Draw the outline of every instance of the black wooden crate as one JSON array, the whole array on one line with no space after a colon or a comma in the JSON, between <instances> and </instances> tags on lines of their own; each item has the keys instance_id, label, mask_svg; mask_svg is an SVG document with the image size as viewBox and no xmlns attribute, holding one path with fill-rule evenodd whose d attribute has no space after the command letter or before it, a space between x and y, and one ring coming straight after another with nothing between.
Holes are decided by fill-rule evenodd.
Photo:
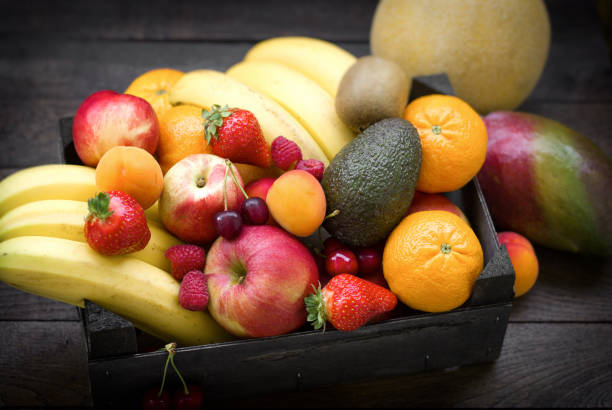
<instances>
[{"instance_id":1,"label":"black wooden crate","mask_svg":"<svg viewBox=\"0 0 612 410\"><path fill-rule=\"evenodd\" d=\"M475 285L471 298L461 307L450 312L427 314L405 309L405 316L366 326L351 332L341 332L330 328L325 332L304 329L287 335L178 348L175 361L184 377L190 382L200 384L210 401L300 390L471 364L492 361L499 356L512 306L514 273L505 245L500 246L481 188L475 178L463 188L446 195L464 211L482 244L485 266ZM128 404L136 408L143 391L160 383L167 352L153 350L163 347L164 343L134 328L130 322L86 300L86 308L81 310L88 345L90 381L95 408L111 408ZM414 78L410 99L433 93L454 94L445 74ZM60 119L64 159L65 163L80 163L72 142L72 118ZM177 385L178 379L171 374L169 378L170 386Z\"/></svg>"}]
</instances>

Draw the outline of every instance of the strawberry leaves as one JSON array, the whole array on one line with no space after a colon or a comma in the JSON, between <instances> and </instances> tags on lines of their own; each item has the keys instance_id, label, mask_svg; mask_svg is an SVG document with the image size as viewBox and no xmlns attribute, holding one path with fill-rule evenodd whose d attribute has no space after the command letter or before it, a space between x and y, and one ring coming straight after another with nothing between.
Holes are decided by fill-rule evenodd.
<instances>
[{"instance_id":1,"label":"strawberry leaves","mask_svg":"<svg viewBox=\"0 0 612 410\"><path fill-rule=\"evenodd\" d=\"M202 109L202 116L204 120L205 138L209 145L212 139L213 138L217 138L217 131L223 124L224 119L232 115L232 111L229 109L228 105L221 106L217 104L213 104L210 110Z\"/></svg>"},{"instance_id":2,"label":"strawberry leaves","mask_svg":"<svg viewBox=\"0 0 612 410\"><path fill-rule=\"evenodd\" d=\"M110 202L110 195L105 192L100 192L94 197L88 199L88 207L89 213L85 219L96 218L102 220L104 220L111 216L114 212L109 208Z\"/></svg>"},{"instance_id":3,"label":"strawberry leaves","mask_svg":"<svg viewBox=\"0 0 612 410\"><path fill-rule=\"evenodd\" d=\"M323 298L321 291L321 282L318 283L318 288L313 285L312 286L314 293L304 298L304 301L308 315L307 317L307 321L312 323L315 330L323 328L323 332L325 331L327 319Z\"/></svg>"}]
</instances>

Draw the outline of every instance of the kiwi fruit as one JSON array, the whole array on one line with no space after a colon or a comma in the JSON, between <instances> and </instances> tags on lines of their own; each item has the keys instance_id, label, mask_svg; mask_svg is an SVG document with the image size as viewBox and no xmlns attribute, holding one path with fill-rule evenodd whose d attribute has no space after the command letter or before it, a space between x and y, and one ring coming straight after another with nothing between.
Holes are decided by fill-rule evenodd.
<instances>
[{"instance_id":1,"label":"kiwi fruit","mask_svg":"<svg viewBox=\"0 0 612 410\"><path fill-rule=\"evenodd\" d=\"M360 58L346 71L338 87L335 103L336 111L339 117L349 128L358 133L382 119L395 117L402 118L408 99L410 84L404 71L398 64L392 61L378 56L369 55Z\"/></svg>"}]
</instances>

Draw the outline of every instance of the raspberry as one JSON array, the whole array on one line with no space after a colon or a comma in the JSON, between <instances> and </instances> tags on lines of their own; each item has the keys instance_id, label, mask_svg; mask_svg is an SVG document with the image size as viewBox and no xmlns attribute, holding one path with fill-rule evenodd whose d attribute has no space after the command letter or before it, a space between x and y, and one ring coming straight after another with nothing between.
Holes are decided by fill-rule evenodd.
<instances>
[{"instance_id":1,"label":"raspberry","mask_svg":"<svg viewBox=\"0 0 612 410\"><path fill-rule=\"evenodd\" d=\"M204 274L200 271L196 270L192 270L185 275L181 283L178 297L180 305L185 309L193 311L201 311L206 309L209 301L209 295Z\"/></svg>"},{"instance_id":2,"label":"raspberry","mask_svg":"<svg viewBox=\"0 0 612 410\"><path fill-rule=\"evenodd\" d=\"M302 153L300 147L294 142L289 140L282 136L279 136L272 141L271 148L271 154L273 162L280 168L287 171L293 163L302 160Z\"/></svg>"},{"instance_id":3,"label":"raspberry","mask_svg":"<svg viewBox=\"0 0 612 410\"><path fill-rule=\"evenodd\" d=\"M314 159L309 159L307 160L300 160L296 165L295 169L298 169L306 171L312 174L316 178L320 181L323 177L324 172L325 168L323 163L321 161Z\"/></svg>"},{"instance_id":4,"label":"raspberry","mask_svg":"<svg viewBox=\"0 0 612 410\"><path fill-rule=\"evenodd\" d=\"M179 281L183 280L183 278L189 271L196 270L202 270L205 263L205 250L197 245L185 244L171 246L165 253L165 257L171 261L171 273L173 277Z\"/></svg>"}]
</instances>

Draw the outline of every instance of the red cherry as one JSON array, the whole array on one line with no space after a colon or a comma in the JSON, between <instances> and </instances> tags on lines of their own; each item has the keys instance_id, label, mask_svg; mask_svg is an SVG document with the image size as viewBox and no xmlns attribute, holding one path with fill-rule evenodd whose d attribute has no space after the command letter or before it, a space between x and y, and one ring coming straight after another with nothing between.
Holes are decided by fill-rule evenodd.
<instances>
[{"instance_id":1,"label":"red cherry","mask_svg":"<svg viewBox=\"0 0 612 410\"><path fill-rule=\"evenodd\" d=\"M170 395L167 391L163 390L160 396L158 396L159 388L150 388L144 393L142 400L142 408L145 410L165 410L170 409L171 399Z\"/></svg>"},{"instance_id":2,"label":"red cherry","mask_svg":"<svg viewBox=\"0 0 612 410\"><path fill-rule=\"evenodd\" d=\"M345 249L336 249L329 254L326 259L326 270L330 275L334 276L342 273L346 273L354 275L358 273L359 267L358 261L356 255L351 250Z\"/></svg>"},{"instance_id":3,"label":"red cherry","mask_svg":"<svg viewBox=\"0 0 612 410\"><path fill-rule=\"evenodd\" d=\"M201 389L198 385L189 384L187 387L190 393L186 395L183 387L179 388L174 392L172 400L173 406L173 410L196 410L201 409L203 402L203 394Z\"/></svg>"},{"instance_id":4,"label":"red cherry","mask_svg":"<svg viewBox=\"0 0 612 410\"><path fill-rule=\"evenodd\" d=\"M323 244L324 248L323 252L326 257L333 251L337 249L346 248L344 244L337 239L333 237L330 237L325 240Z\"/></svg>"},{"instance_id":5,"label":"red cherry","mask_svg":"<svg viewBox=\"0 0 612 410\"><path fill-rule=\"evenodd\" d=\"M363 275L364 274L368 274L376 272L380 268L382 261L381 253L377 249L373 248L361 248L357 250L357 258L359 265L359 273Z\"/></svg>"}]
</instances>

